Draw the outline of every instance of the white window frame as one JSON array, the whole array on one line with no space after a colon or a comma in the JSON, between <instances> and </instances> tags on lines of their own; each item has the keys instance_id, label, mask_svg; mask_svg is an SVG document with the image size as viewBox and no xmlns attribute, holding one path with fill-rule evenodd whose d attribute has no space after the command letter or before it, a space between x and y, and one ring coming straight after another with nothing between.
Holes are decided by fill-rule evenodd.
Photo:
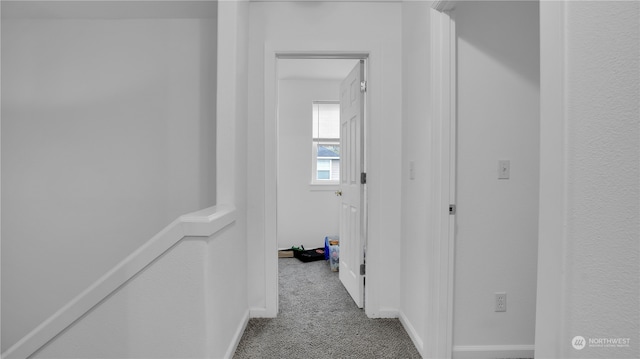
<instances>
[{"instance_id":1,"label":"white window frame","mask_svg":"<svg viewBox=\"0 0 640 359\"><path fill-rule=\"evenodd\" d=\"M340 138L319 138L313 137L313 130L312 128L311 139L311 148L312 146L311 155L312 155L311 160L312 167L311 174L311 187L326 187L327 190L333 190L339 188L339 179L318 179L317 176L317 160L318 162L317 151L319 145L336 145L340 146ZM339 105L340 101L312 101L312 112L316 104L335 104ZM327 157L326 160L333 160L337 159L340 160L340 157ZM331 164L330 166L330 178L332 174ZM313 125L313 119L312 121L312 127Z\"/></svg>"}]
</instances>

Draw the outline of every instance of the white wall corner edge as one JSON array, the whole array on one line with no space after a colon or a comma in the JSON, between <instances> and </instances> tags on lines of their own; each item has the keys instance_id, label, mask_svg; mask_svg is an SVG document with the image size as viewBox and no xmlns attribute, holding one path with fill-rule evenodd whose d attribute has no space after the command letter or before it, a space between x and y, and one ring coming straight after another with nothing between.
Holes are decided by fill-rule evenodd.
<instances>
[{"instance_id":1,"label":"white wall corner edge","mask_svg":"<svg viewBox=\"0 0 640 359\"><path fill-rule=\"evenodd\" d=\"M452 359L484 359L507 358L533 358L535 345L485 345L463 346L455 346L454 344L452 352Z\"/></svg>"}]
</instances>

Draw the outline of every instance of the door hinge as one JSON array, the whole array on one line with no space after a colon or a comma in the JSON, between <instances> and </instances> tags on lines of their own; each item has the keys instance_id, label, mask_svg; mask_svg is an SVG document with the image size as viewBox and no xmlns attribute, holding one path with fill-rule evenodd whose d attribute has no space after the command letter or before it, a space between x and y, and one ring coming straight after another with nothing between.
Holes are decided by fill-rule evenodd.
<instances>
[{"instance_id":1,"label":"door hinge","mask_svg":"<svg viewBox=\"0 0 640 359\"><path fill-rule=\"evenodd\" d=\"M366 184L367 177L366 173L362 172L360 178L361 185L362 184Z\"/></svg>"},{"instance_id":2,"label":"door hinge","mask_svg":"<svg viewBox=\"0 0 640 359\"><path fill-rule=\"evenodd\" d=\"M360 89L363 93L367 91L367 82L365 81L361 81L360 85Z\"/></svg>"},{"instance_id":3,"label":"door hinge","mask_svg":"<svg viewBox=\"0 0 640 359\"><path fill-rule=\"evenodd\" d=\"M450 204L449 209L449 214L451 215L455 215L456 213L456 205L454 204Z\"/></svg>"},{"instance_id":4,"label":"door hinge","mask_svg":"<svg viewBox=\"0 0 640 359\"><path fill-rule=\"evenodd\" d=\"M365 264L361 264L360 267L360 275L365 275L366 273L366 266Z\"/></svg>"}]
</instances>

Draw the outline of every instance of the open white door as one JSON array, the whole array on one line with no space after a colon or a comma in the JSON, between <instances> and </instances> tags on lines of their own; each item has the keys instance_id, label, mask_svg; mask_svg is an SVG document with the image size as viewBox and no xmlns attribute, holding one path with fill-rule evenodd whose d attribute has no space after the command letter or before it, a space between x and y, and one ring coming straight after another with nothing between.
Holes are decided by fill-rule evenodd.
<instances>
[{"instance_id":1,"label":"open white door","mask_svg":"<svg viewBox=\"0 0 640 359\"><path fill-rule=\"evenodd\" d=\"M340 210L340 259L339 278L359 308L363 308L364 300L364 276L360 274L360 266L363 262L363 254L362 237L364 186L361 182L361 174L363 170L363 146L364 90L360 87L364 77L364 63L362 59L341 83L340 90L341 155L340 168L341 203Z\"/></svg>"}]
</instances>

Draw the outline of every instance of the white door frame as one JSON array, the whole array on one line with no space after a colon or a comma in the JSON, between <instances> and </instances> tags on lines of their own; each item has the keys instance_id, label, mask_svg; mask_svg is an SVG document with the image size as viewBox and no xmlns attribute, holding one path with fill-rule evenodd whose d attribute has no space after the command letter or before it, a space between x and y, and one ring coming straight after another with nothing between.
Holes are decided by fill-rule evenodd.
<instances>
[{"instance_id":1,"label":"white door frame","mask_svg":"<svg viewBox=\"0 0 640 359\"><path fill-rule=\"evenodd\" d=\"M455 6L455 1L436 1L432 4L431 17L431 79L432 135L431 139L433 168L432 175L432 199L433 227L430 234L431 241L429 245L429 271L427 286L431 303L428 307L426 321L427 331L424 357L429 358L451 358L453 342L453 305L455 237L455 216L449 213L451 203L455 205L456 153L456 29L452 11Z\"/></svg>"},{"instance_id":2,"label":"white door frame","mask_svg":"<svg viewBox=\"0 0 640 359\"><path fill-rule=\"evenodd\" d=\"M367 51L328 51L282 50L270 47L267 43L265 47L264 60L264 83L265 153L277 153L278 135L278 88L277 59L294 58L301 59L305 58L324 59L366 59L365 78L369 78L370 59L376 56L377 50ZM265 311L259 316L276 317L279 309L277 247L277 174L278 165L277 156L270 156L269 158L265 157L265 213L265 232L264 249L265 259ZM365 312L371 316L370 310L377 311L377 298L371 294L375 292L376 280L368 280L365 289ZM367 125L370 101L365 101L364 143L364 169L368 169L369 147L367 139L369 135L369 130ZM368 262L368 266L373 266L373 273L378 265L377 261ZM365 218L367 225L363 233L368 233L368 222ZM365 191L365 206L366 202L367 191ZM371 273L371 267L367 271Z\"/></svg>"}]
</instances>

